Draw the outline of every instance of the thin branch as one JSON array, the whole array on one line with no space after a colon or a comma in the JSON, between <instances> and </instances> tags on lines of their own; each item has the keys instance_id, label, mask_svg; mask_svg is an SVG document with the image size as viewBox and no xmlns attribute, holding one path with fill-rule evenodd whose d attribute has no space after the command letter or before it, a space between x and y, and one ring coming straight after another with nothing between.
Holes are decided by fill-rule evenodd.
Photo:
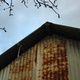
<instances>
[{"instance_id":1,"label":"thin branch","mask_svg":"<svg viewBox=\"0 0 80 80\"><path fill-rule=\"evenodd\" d=\"M0 29L5 31L6 32L7 32L5 28L4 26L4 28L0 28Z\"/></svg>"},{"instance_id":2,"label":"thin branch","mask_svg":"<svg viewBox=\"0 0 80 80\"><path fill-rule=\"evenodd\" d=\"M58 16L59 19L60 17L59 13L57 13L55 9L51 6L48 5L48 7L52 9Z\"/></svg>"},{"instance_id":3,"label":"thin branch","mask_svg":"<svg viewBox=\"0 0 80 80\"><path fill-rule=\"evenodd\" d=\"M51 0L48 1L52 4L53 8L54 6L57 10L57 5L55 5L55 1L57 0L54 0L54 4Z\"/></svg>"},{"instance_id":4,"label":"thin branch","mask_svg":"<svg viewBox=\"0 0 80 80\"><path fill-rule=\"evenodd\" d=\"M42 6L40 5L44 5L44 6L52 9L58 16L59 19L60 17L59 13L57 13L57 12L54 8L58 9L57 8L57 4L56 6L55 3L57 0L54 0L54 4L51 0L48 0L47 2L44 0L34 0L35 6L38 8ZM50 3L50 4L49 5L49 3Z\"/></svg>"},{"instance_id":5,"label":"thin branch","mask_svg":"<svg viewBox=\"0 0 80 80\"><path fill-rule=\"evenodd\" d=\"M12 2L12 0L11 1L9 7L1 9L0 10L4 10L9 9L9 16L13 16L12 11L14 6ZM9 4L9 3L8 2L8 4Z\"/></svg>"},{"instance_id":6,"label":"thin branch","mask_svg":"<svg viewBox=\"0 0 80 80\"><path fill-rule=\"evenodd\" d=\"M13 16L12 12L14 5L12 4L12 0L11 1L9 8L9 16Z\"/></svg>"},{"instance_id":7,"label":"thin branch","mask_svg":"<svg viewBox=\"0 0 80 80\"><path fill-rule=\"evenodd\" d=\"M28 3L28 0L27 1L23 0L20 2L23 3L26 7L27 9L28 7L27 5L26 2Z\"/></svg>"},{"instance_id":8,"label":"thin branch","mask_svg":"<svg viewBox=\"0 0 80 80\"><path fill-rule=\"evenodd\" d=\"M9 7L9 3L7 2L6 1L6 0L1 0L2 4L3 2L6 3Z\"/></svg>"},{"instance_id":9,"label":"thin branch","mask_svg":"<svg viewBox=\"0 0 80 80\"><path fill-rule=\"evenodd\" d=\"M47 7L53 10L58 16L59 19L60 17L59 13L54 9L59 9L57 7L59 6L57 5L56 4L57 0L53 0L53 2L50 0L45 1L47 0L33 0L36 7L39 8L40 8L43 4L46 9ZM2 0L0 1L6 3L9 7L2 9L0 10L4 10L9 9L9 16L12 16L13 15L12 12L14 5L12 4L12 0L11 1L9 6L9 2L8 4L5 0ZM27 3L28 5L28 0L22 0L21 3L23 3L26 7L27 8L28 8Z\"/></svg>"}]
</instances>

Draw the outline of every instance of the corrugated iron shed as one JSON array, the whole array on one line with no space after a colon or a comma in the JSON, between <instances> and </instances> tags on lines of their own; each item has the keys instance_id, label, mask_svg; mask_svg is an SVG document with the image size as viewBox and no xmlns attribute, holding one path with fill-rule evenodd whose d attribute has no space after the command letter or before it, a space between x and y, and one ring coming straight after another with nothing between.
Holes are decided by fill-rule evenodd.
<instances>
[{"instance_id":1,"label":"corrugated iron shed","mask_svg":"<svg viewBox=\"0 0 80 80\"><path fill-rule=\"evenodd\" d=\"M64 38L60 38L59 36L52 35L54 36L49 36L43 39L32 47L22 55L10 64L8 76L7 80L68 80L68 63L67 59L66 46L66 42ZM5 75L3 71L2 75ZM1 78L0 78L1 80L5 80ZM5 71L7 69L6 67Z\"/></svg>"},{"instance_id":2,"label":"corrugated iron shed","mask_svg":"<svg viewBox=\"0 0 80 80\"><path fill-rule=\"evenodd\" d=\"M19 46L19 44L22 45L20 53L20 56L22 54L27 50L37 43L44 38L49 35L50 36L54 34L63 36L67 38L73 39L79 41L80 41L80 29L76 28L69 27L55 24L48 22L46 22L46 23L42 25L42 26L32 33L17 44L12 47L0 56L0 71L2 69L9 64L14 60L16 59L14 58L18 58L17 57Z\"/></svg>"}]
</instances>

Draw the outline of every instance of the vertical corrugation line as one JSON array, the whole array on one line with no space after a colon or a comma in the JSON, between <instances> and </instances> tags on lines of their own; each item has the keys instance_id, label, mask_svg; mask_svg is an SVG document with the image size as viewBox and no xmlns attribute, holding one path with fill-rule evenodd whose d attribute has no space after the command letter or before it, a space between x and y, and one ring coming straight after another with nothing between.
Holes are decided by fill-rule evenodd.
<instances>
[{"instance_id":1,"label":"vertical corrugation line","mask_svg":"<svg viewBox=\"0 0 80 80\"><path fill-rule=\"evenodd\" d=\"M0 73L0 80L8 80L9 73L10 65L8 65L8 66L1 70Z\"/></svg>"},{"instance_id":2,"label":"vertical corrugation line","mask_svg":"<svg viewBox=\"0 0 80 80\"><path fill-rule=\"evenodd\" d=\"M72 80L80 80L80 42L79 41L71 40L67 40L67 50L68 60L69 74L69 79Z\"/></svg>"},{"instance_id":3,"label":"vertical corrugation line","mask_svg":"<svg viewBox=\"0 0 80 80\"><path fill-rule=\"evenodd\" d=\"M0 80L69 80L68 75L68 65L67 55L66 40L62 37L56 36L58 35L52 35L54 36L49 36L45 38L36 44L31 48L29 49L18 58L13 61L8 68L11 68L7 71L7 68L2 70L0 74ZM8 76L4 75L6 74L5 72L8 72L9 75ZM68 64L70 65L72 64L70 63ZM5 78L2 77L6 76L5 77ZM5 69L6 71L4 71ZM69 59L70 61L70 58Z\"/></svg>"}]
</instances>

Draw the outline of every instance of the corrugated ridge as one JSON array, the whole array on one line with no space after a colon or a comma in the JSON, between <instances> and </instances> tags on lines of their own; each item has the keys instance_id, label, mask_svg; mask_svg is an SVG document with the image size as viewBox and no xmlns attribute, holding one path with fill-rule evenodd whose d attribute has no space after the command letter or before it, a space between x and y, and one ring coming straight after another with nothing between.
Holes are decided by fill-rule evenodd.
<instances>
[{"instance_id":1,"label":"corrugated ridge","mask_svg":"<svg viewBox=\"0 0 80 80\"><path fill-rule=\"evenodd\" d=\"M67 40L67 52L68 58L68 62L69 66L68 64L69 68L69 76L70 80L80 80L80 42L79 41L71 40Z\"/></svg>"},{"instance_id":2,"label":"corrugated ridge","mask_svg":"<svg viewBox=\"0 0 80 80\"><path fill-rule=\"evenodd\" d=\"M80 66L79 62L80 58L79 60L80 54L80 43L74 40L68 40L62 37L55 35L51 36L49 36L45 38L36 44L31 48L20 56L19 58L15 59L15 61L14 61L7 67L0 72L0 80L79 80L80 78L79 74L80 72Z\"/></svg>"}]
</instances>

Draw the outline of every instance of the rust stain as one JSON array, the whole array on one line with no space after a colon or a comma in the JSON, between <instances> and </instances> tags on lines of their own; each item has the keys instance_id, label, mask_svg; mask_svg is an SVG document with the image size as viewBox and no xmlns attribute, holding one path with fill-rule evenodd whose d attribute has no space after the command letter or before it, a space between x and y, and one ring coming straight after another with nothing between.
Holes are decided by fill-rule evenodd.
<instances>
[{"instance_id":1,"label":"rust stain","mask_svg":"<svg viewBox=\"0 0 80 80\"><path fill-rule=\"evenodd\" d=\"M24 53L26 54L22 55L19 59L17 59L11 64L9 76L8 80L68 80L68 64L66 50L66 42L64 40L57 38L54 39L53 37L48 37L46 38L42 41L37 44L26 52Z\"/></svg>"},{"instance_id":2,"label":"rust stain","mask_svg":"<svg viewBox=\"0 0 80 80\"><path fill-rule=\"evenodd\" d=\"M68 68L67 59L66 50L66 46L64 45L66 45L64 41L62 40L54 41L53 43L49 42L51 40L47 41L46 42L44 45L43 61L43 65L42 63L43 69L42 68L43 74L43 78L42 76L43 80L49 79L47 80L68 80ZM50 55L54 54L53 55L53 56ZM43 67L46 66L46 68ZM45 57L46 56L48 57Z\"/></svg>"}]
</instances>

